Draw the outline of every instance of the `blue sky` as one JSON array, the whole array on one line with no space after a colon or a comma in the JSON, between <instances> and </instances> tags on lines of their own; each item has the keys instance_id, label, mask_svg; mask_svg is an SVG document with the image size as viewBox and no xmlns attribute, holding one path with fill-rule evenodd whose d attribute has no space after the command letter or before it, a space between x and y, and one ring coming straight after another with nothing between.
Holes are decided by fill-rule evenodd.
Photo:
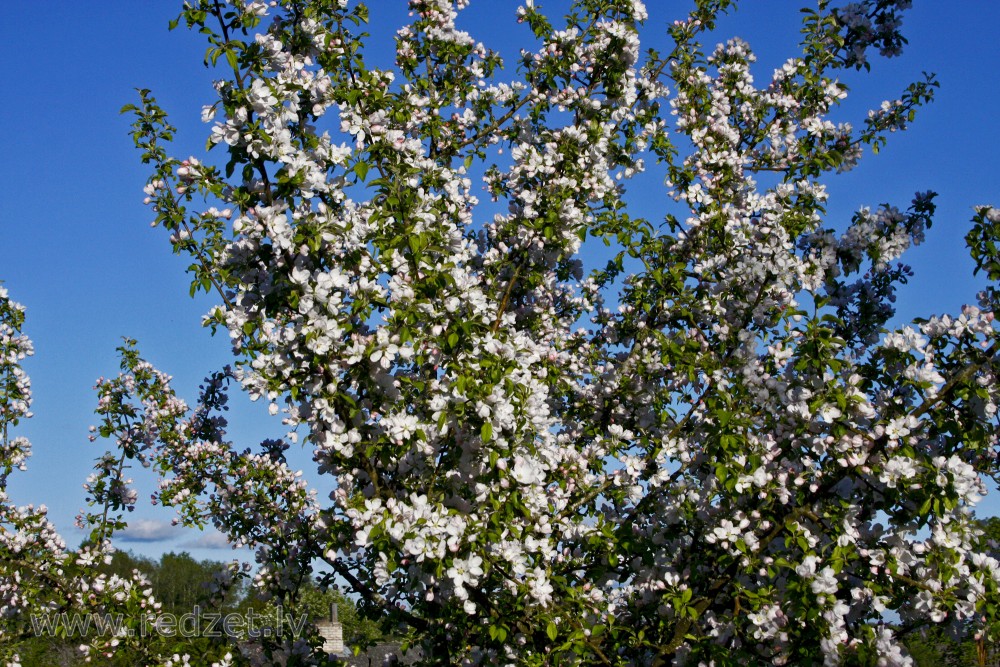
<instances>
[{"instance_id":1,"label":"blue sky","mask_svg":"<svg viewBox=\"0 0 1000 667\"><path fill-rule=\"evenodd\" d=\"M10 490L17 503L45 503L70 546L83 537L71 524L84 502L82 484L103 447L87 442L87 427L94 422L94 379L117 372L116 348L122 336L136 337L145 356L174 377L181 394L192 401L202 376L229 360L227 339L213 339L199 324L209 302L189 299L184 259L172 255L163 230L149 228L150 213L141 203L146 174L128 135L129 119L117 111L136 99L134 87L150 87L180 130L175 156L202 155L208 128L199 121L201 105L212 102L211 74L200 65L205 47L197 35L181 29L168 33L167 22L179 13L179 0L49 1L8 3L4 8L5 39L0 44L5 104L0 105L0 180L6 194L0 210L0 276L14 298L28 307L27 331L36 344L36 356L26 364L35 391L34 416L20 429L35 445L28 472L12 476ZM888 202L905 207L916 190L939 191L938 213L925 245L904 256L917 274L900 296L898 321L935 313L954 312L973 300L982 283L973 280L963 239L974 204L1000 203L1000 180L994 159L1000 145L1000 127L994 119L1000 96L1000 42L993 33L1000 22L1000 5L992 0L924 1L905 15L904 33L911 41L903 57L875 63L872 75L845 78L853 91L845 111L860 121L865 109L893 98L924 70L936 72L942 85L936 102L921 112L911 130L896 136L879 156L867 156L857 170L830 181L830 226L842 227L857 207ZM738 34L760 55L759 80L795 51L800 1L744 0L740 11L721 22L718 40ZM147 555L185 548L198 557L226 558L211 537L167 527L172 515L142 502L134 518L142 520L127 546ZM513 21L517 1L474 0L464 25L479 39L501 49L526 34ZM375 0L369 3L379 32L372 61L391 63L385 35L405 21L404 0ZM235 435L245 443L282 434L281 425L250 403L239 407ZM684 11L685 2L648 0L650 36ZM147 498L153 484L138 471L140 498ZM1000 502L988 497L983 512L1000 515Z\"/></svg>"}]
</instances>

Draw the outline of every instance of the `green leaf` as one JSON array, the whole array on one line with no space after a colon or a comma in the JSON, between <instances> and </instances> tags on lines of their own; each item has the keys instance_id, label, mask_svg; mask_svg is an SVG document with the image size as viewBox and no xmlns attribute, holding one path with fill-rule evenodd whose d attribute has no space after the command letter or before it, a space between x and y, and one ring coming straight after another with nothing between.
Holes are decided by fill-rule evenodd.
<instances>
[{"instance_id":1,"label":"green leaf","mask_svg":"<svg viewBox=\"0 0 1000 667\"><path fill-rule=\"evenodd\" d=\"M546 630L547 635L551 641L555 641L558 635L558 629L553 621L549 621Z\"/></svg>"},{"instance_id":2,"label":"green leaf","mask_svg":"<svg viewBox=\"0 0 1000 667\"><path fill-rule=\"evenodd\" d=\"M484 422L481 428L481 438L483 442L488 442L492 440L493 433L492 424L489 422Z\"/></svg>"},{"instance_id":3,"label":"green leaf","mask_svg":"<svg viewBox=\"0 0 1000 667\"><path fill-rule=\"evenodd\" d=\"M353 170L360 180L364 181L369 171L369 167L368 163L364 162L357 162L354 166Z\"/></svg>"}]
</instances>

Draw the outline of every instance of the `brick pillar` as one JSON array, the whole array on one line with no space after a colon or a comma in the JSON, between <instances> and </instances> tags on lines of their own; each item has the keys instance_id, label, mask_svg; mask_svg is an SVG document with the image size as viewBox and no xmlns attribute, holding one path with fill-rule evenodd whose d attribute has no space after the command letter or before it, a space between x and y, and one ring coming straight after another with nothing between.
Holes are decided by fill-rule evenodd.
<instances>
[{"instance_id":1,"label":"brick pillar","mask_svg":"<svg viewBox=\"0 0 1000 667\"><path fill-rule=\"evenodd\" d=\"M338 619L336 604L332 604L331 609L330 620L317 623L317 628L321 636L324 640L323 651L329 655L343 655L345 649L343 639L343 631L342 626Z\"/></svg>"}]
</instances>

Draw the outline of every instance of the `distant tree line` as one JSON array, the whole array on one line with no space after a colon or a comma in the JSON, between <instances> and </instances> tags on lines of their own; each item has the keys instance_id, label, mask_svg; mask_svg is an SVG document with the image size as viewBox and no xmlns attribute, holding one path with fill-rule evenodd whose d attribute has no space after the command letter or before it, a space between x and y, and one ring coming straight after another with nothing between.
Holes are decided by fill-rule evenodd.
<instances>
[{"instance_id":1,"label":"distant tree line","mask_svg":"<svg viewBox=\"0 0 1000 667\"><path fill-rule=\"evenodd\" d=\"M251 588L243 583L234 587L212 586L221 578L225 578L229 567L225 562L196 559L186 552L164 554L157 560L118 550L102 569L107 574L130 578L136 570L148 581L154 598L161 604L157 614L175 619L199 617L199 628L204 629L215 622L210 635L193 640L170 635L175 629L157 633L162 645L160 655L172 655L171 644L175 644L178 650L189 655L191 665L210 664L209 656L218 654L219 644L231 644L233 654L238 653L248 631L270 632L278 616L278 606L254 596ZM286 619L309 618L303 630L310 631L309 625L327 619L332 604L338 604L338 619L343 626L345 646L360 650L369 645L389 638L391 634L382 630L378 621L363 616L354 601L344 595L334 586L325 586L319 581L310 581L301 587L293 604L280 610ZM17 646L22 667L72 667L87 664L77 649L83 638L69 634L64 626L51 633L43 632ZM228 633L220 620L228 615L254 619L256 626L251 629L241 626L238 633ZM134 667L125 656L118 658L111 656L103 664L125 667ZM220 598L215 592L220 590L225 593ZM89 631L97 631L95 623Z\"/></svg>"}]
</instances>

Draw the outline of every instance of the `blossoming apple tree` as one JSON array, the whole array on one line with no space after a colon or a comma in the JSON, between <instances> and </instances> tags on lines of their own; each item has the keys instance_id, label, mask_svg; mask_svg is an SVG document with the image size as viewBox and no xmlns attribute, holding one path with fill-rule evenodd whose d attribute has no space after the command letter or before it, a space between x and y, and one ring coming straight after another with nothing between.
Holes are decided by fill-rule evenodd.
<instances>
[{"instance_id":1,"label":"blossoming apple tree","mask_svg":"<svg viewBox=\"0 0 1000 667\"><path fill-rule=\"evenodd\" d=\"M55 529L44 505L15 506L7 494L8 477L16 470L24 470L32 449L29 440L13 433L22 419L31 418L31 384L20 364L33 353L32 343L23 331L24 310L0 285L0 659L7 665L19 666L19 646L50 628L53 635L78 641L82 655L100 660L126 650L141 663L158 658L154 643L138 638L141 628L154 622L159 605L152 597L148 582L137 574L131 579L99 572L100 566L111 559L111 538L115 530L124 526L123 518L114 512L123 511L136 500L123 475L125 462L134 456L135 441L129 438L148 431L127 427L116 432L120 451L101 458L87 484L95 511L79 518L80 526L92 529L84 545L71 551ZM106 416L106 422L126 427L131 417L119 409L122 403L102 396L100 411ZM55 623L69 617L91 615L97 622L92 633L72 633L68 627L56 628ZM98 625L106 620L120 621L115 628ZM142 363L132 365L142 379Z\"/></svg>"},{"instance_id":2,"label":"blossoming apple tree","mask_svg":"<svg viewBox=\"0 0 1000 667\"><path fill-rule=\"evenodd\" d=\"M704 48L730 0L702 0L669 28L670 52L643 51L646 11L640 0L577 0L562 19L529 1L515 15L536 47L511 56L494 50L460 28L467 0L409 0L411 23L397 31L395 68L379 69L366 60L367 7L352 0L188 0L178 21L207 35L218 98L204 108L210 157L174 159L165 147L175 132L148 90L135 107L134 137L152 171L146 198L176 251L191 258L192 288L216 295L206 325L229 333L236 362L208 378L198 406L190 410L130 346L120 375L101 394L111 420L100 431L119 440L99 483L117 484L115 461L140 460L162 475L157 498L189 525L211 524L258 555L257 588L282 600L317 571L348 586L364 603L406 625L428 664L908 664L906 634L935 623L996 636L1000 566L993 555L977 552L974 507L997 476L997 335L993 287L962 311L888 330L895 290L910 274L897 260L932 224L934 192L918 193L909 204L860 209L850 221L827 219L825 179L883 146L934 94L931 76L852 124L831 120L848 91L838 77L901 51L904 0L826 1L803 14L801 50L761 84L751 76L752 48L739 39ZM246 451L229 442L220 410L236 385L283 416L289 437ZM1000 277L1000 211L983 205L967 238L976 264L992 282ZM284 451L300 442L336 487L328 497L312 492L287 462ZM316 645L262 640L261 655L274 662L310 662ZM630 190L630 179L648 171L663 175L663 190ZM638 195L662 216L648 221L632 212Z\"/></svg>"}]
</instances>

